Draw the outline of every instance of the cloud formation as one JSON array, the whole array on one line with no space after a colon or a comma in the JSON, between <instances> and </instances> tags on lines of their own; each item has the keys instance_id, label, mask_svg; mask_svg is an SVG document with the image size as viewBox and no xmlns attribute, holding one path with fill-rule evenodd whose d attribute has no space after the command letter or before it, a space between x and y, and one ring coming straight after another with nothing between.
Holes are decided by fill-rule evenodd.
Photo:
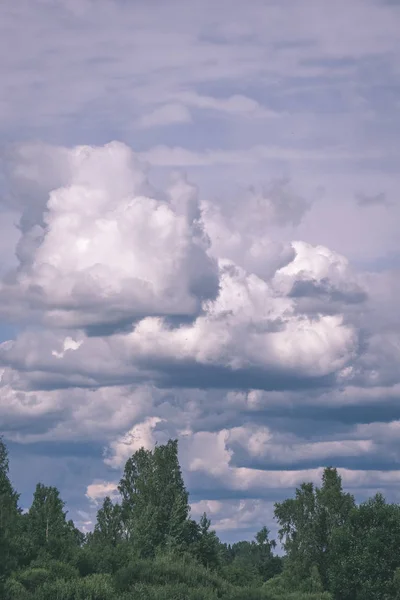
<instances>
[{"instance_id":1,"label":"cloud formation","mask_svg":"<svg viewBox=\"0 0 400 600\"><path fill-rule=\"evenodd\" d=\"M271 527L273 501L292 494L293 487L305 479L317 482L325 464L339 466L346 486L360 499L380 488L393 500L399 493L398 407L400 399L399 235L398 113L399 9L393 3L357 0L351 3L289 2L190 1L176 0L155 6L106 0L25 0L0 4L2 93L0 104L0 423L11 449L13 477L25 495L46 470L47 483L59 485L73 516L87 529L104 494L114 494L122 465L133 450L179 437L181 460L196 516L207 510L224 538L250 537L265 521Z\"/></svg>"},{"instance_id":2,"label":"cloud formation","mask_svg":"<svg viewBox=\"0 0 400 600\"><path fill-rule=\"evenodd\" d=\"M115 142L101 148L79 147L71 149L54 149L62 164L57 165L60 179L42 202L43 211L20 238L17 250L20 265L14 274L10 274L0 292L5 297L23 300L26 309L43 310L50 321L62 327L85 327L107 324L117 326L146 315L196 315L203 299L215 297L218 287L216 263L206 254L208 244L201 225L195 189L182 180L175 181L163 198L153 198L142 171L137 166L132 151L124 145ZM33 161L14 173L25 180L38 177L31 148L28 157ZM37 147L41 168L46 172L45 160L50 150ZM44 191L48 181L39 179L39 188ZM21 220L24 225L24 213Z\"/></svg>"},{"instance_id":3,"label":"cloud formation","mask_svg":"<svg viewBox=\"0 0 400 600\"><path fill-rule=\"evenodd\" d=\"M235 526L246 529L256 510L307 478L317 483L326 461L338 460L345 483L351 486L392 485L398 471L354 470L355 460L381 466L383 458L381 426L339 425L318 439L293 431L290 419L282 429L282 416L296 409L304 415L318 407L345 411L361 402L376 402L383 389L388 399L397 399L395 336L379 330L365 334L369 314L377 304L373 276L358 275L344 256L322 245L315 246L304 241L279 242L272 233L300 223L313 204L296 194L287 180L275 181L259 189L252 187L228 206L200 199L197 189L182 175L173 174L165 192L154 189L133 150L116 142L100 147L51 148L43 145L17 147L9 163L10 200L20 213L20 238L16 245L17 267L8 271L2 282L3 313L17 318L25 312L26 326L13 340L0 344L1 379L0 410L8 439L21 444L67 442L73 439L105 443L102 474L87 486L86 496L95 507L105 494L115 495L116 480L110 471L120 470L129 456L140 447L150 448L177 435L181 441L182 466L195 497L194 512L209 503L222 531ZM255 425L252 415L272 415L270 423ZM222 516L224 502L238 510L236 516ZM387 362L381 362L378 351L392 343ZM218 481L219 499L210 493ZM233 499L241 494L243 505ZM389 456L396 457L395 445Z\"/></svg>"}]
</instances>

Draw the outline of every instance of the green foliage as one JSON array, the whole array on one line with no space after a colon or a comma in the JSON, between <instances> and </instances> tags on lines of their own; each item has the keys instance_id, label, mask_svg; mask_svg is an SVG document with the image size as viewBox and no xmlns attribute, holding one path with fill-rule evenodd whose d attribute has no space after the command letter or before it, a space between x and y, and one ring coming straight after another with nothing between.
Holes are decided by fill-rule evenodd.
<instances>
[{"instance_id":1,"label":"green foliage","mask_svg":"<svg viewBox=\"0 0 400 600\"><path fill-rule=\"evenodd\" d=\"M26 517L26 531L32 550L32 558L36 558L43 555L56 559L65 559L69 558L74 549L79 546L81 539L76 530L72 522L65 519L67 514L64 510L65 505L59 495L59 491L54 487L48 487L38 482L34 495L31 507Z\"/></svg>"},{"instance_id":2,"label":"green foliage","mask_svg":"<svg viewBox=\"0 0 400 600\"><path fill-rule=\"evenodd\" d=\"M107 544L98 544L94 537L88 536L88 540L86 544L76 555L74 559L74 564L77 568L81 576L84 576L95 573L105 573L112 574L122 567L128 564L133 556L137 556L128 540L123 540L115 546Z\"/></svg>"},{"instance_id":3,"label":"green foliage","mask_svg":"<svg viewBox=\"0 0 400 600\"><path fill-rule=\"evenodd\" d=\"M51 559L47 559L43 557L31 562L31 567L36 568L40 568L44 569L48 572L51 579L61 579L68 580L78 578L80 575L79 570L71 564L64 562Z\"/></svg>"},{"instance_id":4,"label":"green foliage","mask_svg":"<svg viewBox=\"0 0 400 600\"><path fill-rule=\"evenodd\" d=\"M108 496L104 499L102 507L97 514L97 522L95 526L93 537L94 541L100 544L110 545L114 547L123 539L124 530L122 516L122 507L118 504L114 505Z\"/></svg>"},{"instance_id":5,"label":"green foliage","mask_svg":"<svg viewBox=\"0 0 400 600\"><path fill-rule=\"evenodd\" d=\"M31 567L17 574L18 580L24 587L28 592L33 592L51 578L50 571L45 568L39 567Z\"/></svg>"},{"instance_id":6,"label":"green foliage","mask_svg":"<svg viewBox=\"0 0 400 600\"><path fill-rule=\"evenodd\" d=\"M18 508L18 502L19 496L13 488L8 475L9 471L9 462L7 449L0 437L0 585L4 582L7 577L18 564L18 546L20 531L20 512Z\"/></svg>"},{"instance_id":7,"label":"green foliage","mask_svg":"<svg viewBox=\"0 0 400 600\"><path fill-rule=\"evenodd\" d=\"M98 513L94 532L84 536L68 518L57 488L37 484L30 511L23 515L17 504L19 498L8 477L8 454L4 443L0 441L0 600L330 600L400 600L400 505L387 503L380 494L357 507L351 495L344 492L336 469L325 468L320 489L311 483L302 483L293 497L275 505L275 515L279 525L279 537L286 552L284 559L274 554L276 542L269 539L269 530L264 526L251 541L242 541L231 545L221 544L205 512L198 523L191 518L188 499L179 464L176 439L151 451L141 448L127 462L119 487L121 502L115 504L107 497Z\"/></svg>"},{"instance_id":8,"label":"green foliage","mask_svg":"<svg viewBox=\"0 0 400 600\"><path fill-rule=\"evenodd\" d=\"M96 574L80 579L69 580L59 579L52 581L46 581L41 587L37 589L35 593L32 597L32 600L116 600L115 592L111 577L104 574Z\"/></svg>"},{"instance_id":9,"label":"green foliage","mask_svg":"<svg viewBox=\"0 0 400 600\"><path fill-rule=\"evenodd\" d=\"M395 598L398 591L398 575L396 571L400 566L400 506L393 504L387 504L381 494L377 495L353 509L347 521L342 528L336 530L333 539L333 559L329 569L330 585L334 598L364 600L371 598L378 600L390 598Z\"/></svg>"},{"instance_id":10,"label":"green foliage","mask_svg":"<svg viewBox=\"0 0 400 600\"><path fill-rule=\"evenodd\" d=\"M31 596L24 586L21 582L13 578L8 578L3 587L4 600L28 600Z\"/></svg>"},{"instance_id":11,"label":"green foliage","mask_svg":"<svg viewBox=\"0 0 400 600\"><path fill-rule=\"evenodd\" d=\"M343 492L341 479L335 468L325 468L321 488L315 488L312 483L303 483L296 491L295 498L286 500L275 505L275 516L280 525L279 535L287 554L286 567L292 588L302 589L314 586L325 588L328 586L328 570L332 557L332 537L335 531L346 523L350 513L355 506L354 499L351 495ZM314 583L310 583L310 577Z\"/></svg>"},{"instance_id":12,"label":"green foliage","mask_svg":"<svg viewBox=\"0 0 400 600\"><path fill-rule=\"evenodd\" d=\"M269 529L265 526L255 535L256 541L243 541L236 543L231 546L220 547L220 555L223 566L222 571L227 579L238 585L250 585L257 586L280 573L282 569L282 558L273 555L273 550L276 546L275 540L269 540Z\"/></svg>"},{"instance_id":13,"label":"green foliage","mask_svg":"<svg viewBox=\"0 0 400 600\"><path fill-rule=\"evenodd\" d=\"M200 563L207 567L216 568L220 562L220 542L214 530L210 530L211 521L207 517L206 513L204 513L201 518L198 526L193 537L192 543L189 551L197 558Z\"/></svg>"},{"instance_id":14,"label":"green foliage","mask_svg":"<svg viewBox=\"0 0 400 600\"><path fill-rule=\"evenodd\" d=\"M228 588L228 583L216 573L206 568L189 555L178 556L171 554L159 555L154 559L138 559L116 573L115 580L117 589L121 591L127 591L135 584L144 583L154 585L163 585L175 583L184 584L194 587L200 586L205 587L209 587L220 591Z\"/></svg>"},{"instance_id":15,"label":"green foliage","mask_svg":"<svg viewBox=\"0 0 400 600\"><path fill-rule=\"evenodd\" d=\"M306 579L303 584L303 588L310 588L294 591L291 589L292 583L286 576L286 572L274 577L263 584L263 589L266 594L265 598L269 600L332 600L331 596L328 592L320 590L321 582L316 572L312 570L310 578ZM320 589L315 589L316 587Z\"/></svg>"},{"instance_id":16,"label":"green foliage","mask_svg":"<svg viewBox=\"0 0 400 600\"><path fill-rule=\"evenodd\" d=\"M124 473L118 488L122 496L122 517L127 534L142 557L154 556L156 549L168 545L182 549L188 542L187 535L190 529L187 522L190 510L188 502L188 494L185 488L178 459L178 451L177 440L170 440L165 446L156 446L152 452L141 447L126 463Z\"/></svg>"}]
</instances>

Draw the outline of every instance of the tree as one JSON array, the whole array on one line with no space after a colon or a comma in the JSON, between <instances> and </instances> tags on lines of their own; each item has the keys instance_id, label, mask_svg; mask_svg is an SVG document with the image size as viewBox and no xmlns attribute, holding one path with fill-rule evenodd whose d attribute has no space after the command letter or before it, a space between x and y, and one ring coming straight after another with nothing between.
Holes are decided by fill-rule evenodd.
<instances>
[{"instance_id":1,"label":"tree","mask_svg":"<svg viewBox=\"0 0 400 600\"><path fill-rule=\"evenodd\" d=\"M102 506L97 513L97 521L94 530L94 540L102 544L106 544L115 547L123 538L122 507L118 504L114 505L108 495L104 500Z\"/></svg>"},{"instance_id":2,"label":"tree","mask_svg":"<svg viewBox=\"0 0 400 600\"><path fill-rule=\"evenodd\" d=\"M352 510L345 524L334 531L331 543L331 553L329 571L330 588L335 598L343 600L366 600L370 598L377 600L383 600L387 598L396 597L396 588L397 582L396 569L400 567L400 556L398 550L400 546L400 506L395 504L388 504L380 493Z\"/></svg>"},{"instance_id":3,"label":"tree","mask_svg":"<svg viewBox=\"0 0 400 600\"><path fill-rule=\"evenodd\" d=\"M185 488L178 459L178 440L169 440L167 444L158 446L152 451L142 448L135 452L125 465L124 473L118 488L122 496L122 517L128 536L142 556L152 556L157 548L169 545L180 547L184 544L187 533L190 529L187 524L190 510L188 502L188 494Z\"/></svg>"},{"instance_id":4,"label":"tree","mask_svg":"<svg viewBox=\"0 0 400 600\"><path fill-rule=\"evenodd\" d=\"M258 531L255 537L256 541L258 560L257 559L258 566L258 570L263 580L266 581L278 574L282 571L282 560L280 557L273 555L273 551L276 547L276 543L275 539L269 540L270 530L264 525L259 532Z\"/></svg>"},{"instance_id":5,"label":"tree","mask_svg":"<svg viewBox=\"0 0 400 600\"><path fill-rule=\"evenodd\" d=\"M42 484L38 483L35 490L32 504L27 515L27 531L33 550L35 556L46 555L56 559L66 558L79 544L82 537L76 529L72 521L66 521L67 512L64 511L65 504L60 497L58 489L54 487L49 487Z\"/></svg>"},{"instance_id":6,"label":"tree","mask_svg":"<svg viewBox=\"0 0 400 600\"><path fill-rule=\"evenodd\" d=\"M355 505L354 497L350 494L343 491L341 478L336 469L329 467L324 470L321 489L316 488L317 519L316 536L319 557L317 563L318 569L324 588L328 587L328 570L331 560L330 551L330 547L333 531L344 526L347 522L350 514Z\"/></svg>"},{"instance_id":7,"label":"tree","mask_svg":"<svg viewBox=\"0 0 400 600\"><path fill-rule=\"evenodd\" d=\"M192 551L198 560L206 567L216 568L220 563L220 542L214 530L210 530L211 522L206 513L204 512L198 525L198 535Z\"/></svg>"},{"instance_id":8,"label":"tree","mask_svg":"<svg viewBox=\"0 0 400 600\"><path fill-rule=\"evenodd\" d=\"M343 492L341 478L336 469L329 467L324 470L321 488L314 488L313 483L304 483L298 488L294 499L288 499L275 505L275 515L280 525L279 535L287 554L286 564L289 578L295 587L301 582L315 575L317 569L324 588L328 587L328 570L330 559L330 548L333 531L345 524L351 511L355 505L353 496Z\"/></svg>"},{"instance_id":9,"label":"tree","mask_svg":"<svg viewBox=\"0 0 400 600\"><path fill-rule=\"evenodd\" d=\"M21 512L18 507L18 502L19 496L13 488L9 478L9 461L7 448L0 437L0 586L8 574L15 566L17 561L19 526L19 520Z\"/></svg>"},{"instance_id":10,"label":"tree","mask_svg":"<svg viewBox=\"0 0 400 600\"><path fill-rule=\"evenodd\" d=\"M315 491L313 483L303 483L296 491L294 499L288 499L280 503L275 503L275 516L280 526L278 533L280 539L287 554L286 568L289 578L293 583L293 587L309 576L312 566L318 562L318 549L316 539L317 515Z\"/></svg>"}]
</instances>

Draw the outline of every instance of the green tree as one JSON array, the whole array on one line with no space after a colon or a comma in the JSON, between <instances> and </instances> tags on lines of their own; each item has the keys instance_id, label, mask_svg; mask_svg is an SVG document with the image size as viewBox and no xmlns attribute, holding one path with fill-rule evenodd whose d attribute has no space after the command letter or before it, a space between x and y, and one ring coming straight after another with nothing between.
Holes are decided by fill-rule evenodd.
<instances>
[{"instance_id":1,"label":"green tree","mask_svg":"<svg viewBox=\"0 0 400 600\"><path fill-rule=\"evenodd\" d=\"M274 555L273 551L276 547L276 543L275 539L269 540L270 530L264 525L259 532L255 535L257 551L257 565L259 573L264 582L278 574L282 571L282 559L279 557Z\"/></svg>"},{"instance_id":2,"label":"green tree","mask_svg":"<svg viewBox=\"0 0 400 600\"><path fill-rule=\"evenodd\" d=\"M60 497L58 489L54 487L49 487L42 484L38 483L35 490L32 504L27 515L26 529L33 548L35 558L44 554L55 559L60 559L70 557L72 552L79 546L82 540L82 534L76 530L72 521L66 521L67 512L64 510L65 504Z\"/></svg>"},{"instance_id":3,"label":"green tree","mask_svg":"<svg viewBox=\"0 0 400 600\"><path fill-rule=\"evenodd\" d=\"M302 581L309 576L312 566L318 562L317 530L317 515L315 491L313 483L302 483L300 488L296 489L295 498L286 500L275 505L275 516L280 526L278 534L287 555L287 560L285 564L289 580L291 580L294 588Z\"/></svg>"},{"instance_id":4,"label":"green tree","mask_svg":"<svg viewBox=\"0 0 400 600\"><path fill-rule=\"evenodd\" d=\"M110 545L115 547L123 538L122 507L118 504L114 504L108 496L104 500L102 506L97 513L97 521L94 530L94 538L97 542Z\"/></svg>"},{"instance_id":5,"label":"green tree","mask_svg":"<svg viewBox=\"0 0 400 600\"><path fill-rule=\"evenodd\" d=\"M167 444L158 446L152 451L141 448L128 460L125 466L124 473L118 488L122 496L122 516L128 537L132 539L134 545L142 556L152 556L157 548L168 545L180 547L185 543L185 539L189 531L188 520L190 509L188 502L188 494L185 488L178 459L178 440L169 440Z\"/></svg>"},{"instance_id":6,"label":"green tree","mask_svg":"<svg viewBox=\"0 0 400 600\"><path fill-rule=\"evenodd\" d=\"M350 513L355 506L355 501L352 495L343 491L341 478L336 469L329 467L324 470L321 488L316 488L317 523L316 528L316 535L317 549L319 557L316 563L325 590L328 585L328 569L331 561L330 548L333 531L343 526L347 523Z\"/></svg>"},{"instance_id":7,"label":"green tree","mask_svg":"<svg viewBox=\"0 0 400 600\"><path fill-rule=\"evenodd\" d=\"M18 539L20 532L20 516L21 512L18 506L19 496L13 488L9 478L9 461L7 448L0 437L0 585L3 583L8 574L16 565L18 558Z\"/></svg>"},{"instance_id":8,"label":"green tree","mask_svg":"<svg viewBox=\"0 0 400 600\"><path fill-rule=\"evenodd\" d=\"M311 585L309 581L314 567L318 570L324 589L328 587L328 571L330 559L332 532L341 527L346 523L350 513L355 505L353 496L343 491L341 479L336 469L329 467L324 470L321 488L315 488L312 483L303 483L296 491L295 498L289 499L275 505L275 516L280 526L279 535L287 554L286 568L288 580L292 581L293 588L304 582L306 590Z\"/></svg>"},{"instance_id":9,"label":"green tree","mask_svg":"<svg viewBox=\"0 0 400 600\"><path fill-rule=\"evenodd\" d=\"M214 568L218 567L220 563L220 542L214 530L210 530L211 522L204 512L198 525L198 530L197 539L193 545L192 553L204 566Z\"/></svg>"},{"instance_id":10,"label":"green tree","mask_svg":"<svg viewBox=\"0 0 400 600\"><path fill-rule=\"evenodd\" d=\"M397 582L396 569L400 567L400 556L398 550L400 546L400 506L395 504L388 504L380 493L352 510L344 526L336 529L332 537L329 572L330 588L334 598L345 600L367 600L371 597L375 600L382 600L396 597L396 586Z\"/></svg>"}]
</instances>

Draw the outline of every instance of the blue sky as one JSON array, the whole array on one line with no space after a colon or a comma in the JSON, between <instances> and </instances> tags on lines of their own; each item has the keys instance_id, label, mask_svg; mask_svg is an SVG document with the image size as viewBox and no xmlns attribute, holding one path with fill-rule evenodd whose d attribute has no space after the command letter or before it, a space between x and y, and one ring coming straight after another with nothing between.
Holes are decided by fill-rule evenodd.
<instances>
[{"instance_id":1,"label":"blue sky","mask_svg":"<svg viewBox=\"0 0 400 600\"><path fill-rule=\"evenodd\" d=\"M380 489L393 501L400 497L400 319L397 311L400 289L399 114L400 4L374 0L222 1L21 0L0 6L0 370L0 429L10 449L12 477L27 507L36 481L57 485L79 527L90 529L101 498L114 492L125 461L140 445L150 448L178 436L184 475L191 495L194 517L206 510L219 535L226 540L250 538L265 523L274 531L273 502L291 494L303 480L318 482L324 465L338 466L345 485L360 501Z\"/></svg>"}]
</instances>

